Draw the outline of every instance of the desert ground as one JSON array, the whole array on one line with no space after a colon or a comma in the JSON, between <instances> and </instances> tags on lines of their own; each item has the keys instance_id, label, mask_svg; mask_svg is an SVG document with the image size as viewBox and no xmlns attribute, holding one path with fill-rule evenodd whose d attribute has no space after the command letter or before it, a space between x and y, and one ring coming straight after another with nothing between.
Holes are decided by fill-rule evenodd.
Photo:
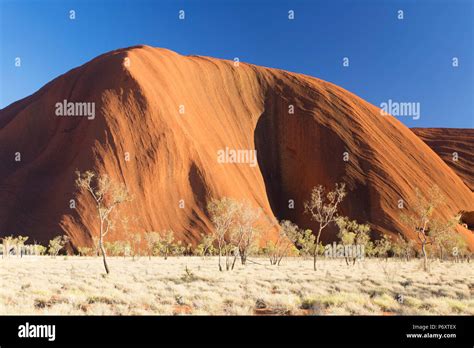
<instances>
[{"instance_id":1,"label":"desert ground","mask_svg":"<svg viewBox=\"0 0 474 348\"><path fill-rule=\"evenodd\" d=\"M420 315L449 314L474 315L474 275L472 263L460 263L432 261L429 272L423 272L420 260L405 261L395 260L365 259L352 266L347 266L343 260L320 259L317 272L312 269L312 260L299 258L285 258L280 266L272 266L265 258L254 258L245 266L238 264L233 271L218 272L216 257L171 257L166 260L156 257L141 257L136 259L116 257L108 259L112 272L105 276L101 259L92 257L60 256L53 258L46 256L29 256L23 258L11 257L0 260L0 314L5 315L37 314L42 315L252 315Z\"/></svg>"}]
</instances>

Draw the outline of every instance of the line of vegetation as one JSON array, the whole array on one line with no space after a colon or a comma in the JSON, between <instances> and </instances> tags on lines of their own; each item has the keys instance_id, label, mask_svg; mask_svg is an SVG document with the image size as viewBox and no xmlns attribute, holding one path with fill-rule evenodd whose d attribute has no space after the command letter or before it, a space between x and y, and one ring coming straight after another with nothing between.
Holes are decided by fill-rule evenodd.
<instances>
[{"instance_id":1,"label":"line of vegetation","mask_svg":"<svg viewBox=\"0 0 474 348\"><path fill-rule=\"evenodd\" d=\"M384 234L375 239L371 239L371 227L340 215L340 206L347 194L345 184L336 184L334 190L328 191L322 186L314 187L308 200L304 204L305 211L318 227L316 233L308 229L302 229L289 220L278 221L272 216L266 216L261 207L254 207L249 201L240 201L227 197L210 199L206 207L212 226L210 234L201 234L199 243L184 245L172 229L146 232L142 235L131 231L131 219L116 214L120 205L133 199L123 184L118 184L105 175L99 175L91 171L77 172L76 187L88 194L97 211L99 235L93 238L92 246L81 246L76 249L80 256L101 257L107 274L111 272L107 260L108 256L137 258L143 256L162 256L165 260L172 256L199 256L204 257L217 256L219 271L233 271L238 260L245 266L252 256L268 258L271 265L280 265L283 259L290 256L313 259L313 269L317 270L317 258L334 251L331 244L324 245L321 241L329 225L338 229L337 254L340 250L348 267L365 258L379 257L386 260L390 257L407 261L413 258L422 257L424 270L429 271L429 261L437 258L441 261L469 261L471 256L465 241L455 230L460 221L459 216L443 221L433 217L435 210L442 205L444 198L438 187L432 187L425 197L418 189L410 210L404 209L400 218L417 238L410 239L401 234ZM14 254L22 258L25 253L39 255L49 254L54 258L60 253L72 250L68 236L57 236L49 241L48 248L37 243L27 245L28 236L8 236L2 238L2 258ZM104 240L109 232L114 230L119 220L128 239L111 241ZM363 254L347 254L346 250L362 250Z\"/></svg>"}]
</instances>

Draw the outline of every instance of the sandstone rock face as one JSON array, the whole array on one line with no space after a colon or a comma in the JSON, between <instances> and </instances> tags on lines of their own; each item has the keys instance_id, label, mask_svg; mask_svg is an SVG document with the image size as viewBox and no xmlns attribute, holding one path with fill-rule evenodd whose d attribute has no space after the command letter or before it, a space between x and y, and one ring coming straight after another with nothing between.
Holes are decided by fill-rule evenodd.
<instances>
[{"instance_id":1,"label":"sandstone rock face","mask_svg":"<svg viewBox=\"0 0 474 348\"><path fill-rule=\"evenodd\" d=\"M442 158L445 162L464 182L471 191L474 191L474 129L446 128L412 128L411 130L419 137L435 152Z\"/></svg>"},{"instance_id":2,"label":"sandstone rock face","mask_svg":"<svg viewBox=\"0 0 474 348\"><path fill-rule=\"evenodd\" d=\"M125 234L172 228L185 243L196 243L200 232L209 233L210 224L205 207L208 198L226 196L243 199L263 208L268 216L291 220L303 227L317 229L304 213L303 202L308 199L312 187L319 184L332 188L336 182L346 181L349 191L340 212L362 222L371 222L374 233L401 233L414 237L400 221L398 203L403 198L408 209L417 186L422 192L437 184L446 196L445 205L435 213L446 218L462 210L474 211L473 193L435 152L400 122L391 116L381 116L379 109L347 91L330 83L304 75L245 64L198 56L182 56L171 51L144 46L138 46L107 53L57 78L32 95L0 111L0 233L29 235L31 239L42 243L59 234L68 233L75 247L91 243L91 236L98 233L97 216L90 198L74 188L74 171L92 169L125 183L135 199L121 208L121 215L138 217L138 223L129 232L118 226L110 235L111 240L124 238ZM95 103L95 118L55 116L55 104L63 101ZM246 163L218 163L218 152L227 149L257 150L257 166ZM474 239L470 230L459 228L472 248ZM335 229L330 228L322 239L327 242L335 239ZM76 209L70 209L70 201L76 197ZM21 161L15 161L15 153L21 153ZM294 209L289 208L289 200L294 201Z\"/></svg>"}]
</instances>

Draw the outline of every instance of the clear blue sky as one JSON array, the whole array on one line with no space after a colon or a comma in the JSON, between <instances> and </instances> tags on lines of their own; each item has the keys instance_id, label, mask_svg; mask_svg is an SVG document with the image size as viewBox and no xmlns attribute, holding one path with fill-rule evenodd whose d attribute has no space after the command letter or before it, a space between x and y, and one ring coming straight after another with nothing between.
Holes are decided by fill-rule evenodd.
<instances>
[{"instance_id":1,"label":"clear blue sky","mask_svg":"<svg viewBox=\"0 0 474 348\"><path fill-rule=\"evenodd\" d=\"M33 93L52 79L102 53L118 48L141 44L167 48L183 54L205 55L227 59L239 57L241 61L308 74L337 84L378 106L388 100L421 103L421 117L417 122L405 117L399 118L410 127L474 127L474 0L356 1L330 0L326 1L230 0L154 1L124 0L120 1L0 0L0 69L1 75L0 108ZM342 57L350 57L350 67L345 69L342 65ZM186 18L183 22L177 18L179 9L185 10ZM452 57L459 57L459 67L455 69L451 65ZM14 68L15 57L21 57L22 68ZM290 9L295 11L295 20L290 21L287 16ZM76 20L69 20L70 9L76 10ZM397 20L398 9L404 10L404 20Z\"/></svg>"}]
</instances>

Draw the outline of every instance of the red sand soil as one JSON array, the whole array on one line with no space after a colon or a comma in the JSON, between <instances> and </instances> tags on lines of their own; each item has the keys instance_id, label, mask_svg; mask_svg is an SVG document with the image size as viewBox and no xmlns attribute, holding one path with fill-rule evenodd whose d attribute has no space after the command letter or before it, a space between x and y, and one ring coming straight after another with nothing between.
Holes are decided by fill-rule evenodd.
<instances>
[{"instance_id":1,"label":"red sand soil","mask_svg":"<svg viewBox=\"0 0 474 348\"><path fill-rule=\"evenodd\" d=\"M125 183L134 196L134 200L122 207L121 214L137 216L140 222L130 233L172 228L184 242L196 243L201 232L208 232L210 227L205 207L208 198L226 196L246 199L280 219L289 219L301 226L315 229L316 225L303 214L303 202L308 199L312 187L319 184L331 187L337 182L345 181L350 189L341 212L361 222L370 222L375 232L401 233L415 237L399 220L398 200L413 201L416 186L423 192L437 184L446 196L446 204L435 213L447 218L462 210L474 211L473 193L447 164L408 128L392 116L381 116L379 109L342 88L313 77L241 63L237 68L231 61L195 56L182 56L169 50L139 46L109 52L57 78L32 95L0 111L0 233L29 235L31 240L44 243L54 236L65 233L71 237L74 246L91 244L91 235L98 233L97 216L90 198L81 192L77 198L77 209L69 209L69 200L75 197L74 171L93 169ZM96 102L96 119L55 116L55 103L64 101ZM217 163L217 150L226 149L257 149L258 165ZM474 238L470 230L459 228L473 250ZM110 239L123 239L125 231L118 226L110 235ZM335 240L335 230L330 228L322 239L326 242ZM21 152L22 162L14 162L14 152ZM290 104L295 106L294 114L287 113ZM179 105L185 105L185 115L179 113ZM287 208L290 199L295 201L294 209ZM343 154L348 151L349 161L343 162ZM130 67L123 65L125 57L130 59ZM185 203L184 210L178 206L181 198ZM125 161L125 152L130 154L131 161Z\"/></svg>"}]
</instances>

